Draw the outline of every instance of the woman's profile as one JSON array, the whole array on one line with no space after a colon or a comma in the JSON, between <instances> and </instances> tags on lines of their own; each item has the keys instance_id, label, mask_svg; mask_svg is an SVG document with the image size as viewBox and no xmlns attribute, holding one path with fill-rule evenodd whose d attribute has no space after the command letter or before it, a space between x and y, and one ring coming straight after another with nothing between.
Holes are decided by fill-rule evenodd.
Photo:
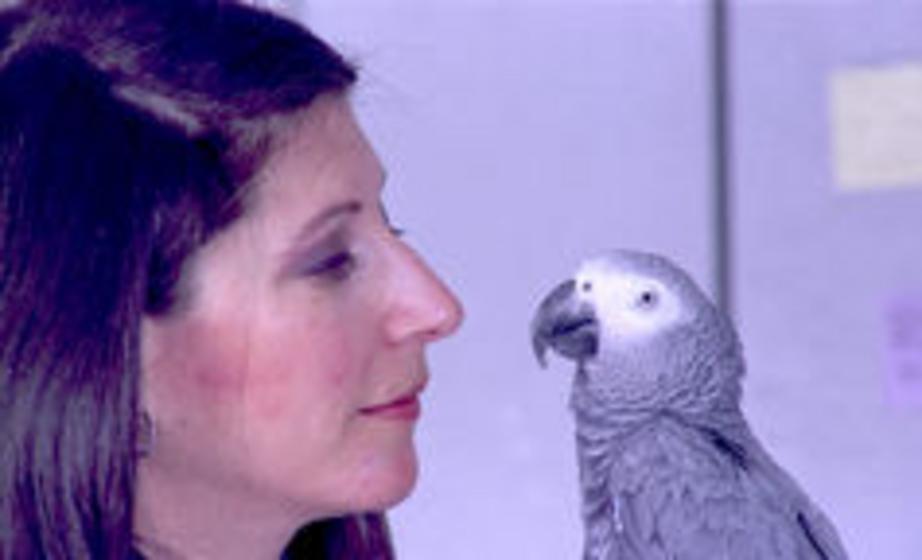
<instances>
[{"instance_id":1,"label":"woman's profile","mask_svg":"<svg viewBox=\"0 0 922 560\"><path fill-rule=\"evenodd\" d=\"M0 557L7 559L238 558L393 558L384 511L407 496L417 476L413 433L427 376L425 346L455 331L463 314L455 297L401 239L379 203L385 172L350 111L348 95L357 71L334 50L302 26L261 10L224 0L33 0L0 10L0 455Z\"/></svg>"}]
</instances>

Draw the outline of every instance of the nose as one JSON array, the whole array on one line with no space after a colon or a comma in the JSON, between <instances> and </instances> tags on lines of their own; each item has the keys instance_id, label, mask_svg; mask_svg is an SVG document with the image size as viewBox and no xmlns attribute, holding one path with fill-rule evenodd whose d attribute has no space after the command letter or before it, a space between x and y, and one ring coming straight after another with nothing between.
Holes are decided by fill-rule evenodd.
<instances>
[{"instance_id":1,"label":"nose","mask_svg":"<svg viewBox=\"0 0 922 560\"><path fill-rule=\"evenodd\" d=\"M457 330L463 321L464 313L463 308L459 300L415 251L405 245L398 248L389 284L392 296L389 300L387 323L388 338L395 344L410 339L419 339L425 342L435 341L450 335Z\"/></svg>"}]
</instances>

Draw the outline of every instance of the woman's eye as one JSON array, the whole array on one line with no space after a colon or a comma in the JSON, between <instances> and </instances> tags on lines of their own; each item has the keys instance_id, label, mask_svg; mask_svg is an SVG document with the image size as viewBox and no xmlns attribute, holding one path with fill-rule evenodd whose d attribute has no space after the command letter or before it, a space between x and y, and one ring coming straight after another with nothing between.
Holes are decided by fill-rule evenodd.
<instances>
[{"instance_id":1,"label":"woman's eye","mask_svg":"<svg viewBox=\"0 0 922 560\"><path fill-rule=\"evenodd\" d=\"M347 279L355 269L356 263L355 257L351 252L345 251L334 253L317 261L309 266L306 271L306 275L315 277L319 277L336 281L342 281Z\"/></svg>"}]
</instances>

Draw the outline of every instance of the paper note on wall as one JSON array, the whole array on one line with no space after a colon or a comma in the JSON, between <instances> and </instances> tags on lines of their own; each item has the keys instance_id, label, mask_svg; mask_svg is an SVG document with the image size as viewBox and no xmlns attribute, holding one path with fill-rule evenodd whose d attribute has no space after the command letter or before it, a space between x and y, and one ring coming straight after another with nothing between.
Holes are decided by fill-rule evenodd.
<instances>
[{"instance_id":1,"label":"paper note on wall","mask_svg":"<svg viewBox=\"0 0 922 560\"><path fill-rule=\"evenodd\" d=\"M890 303L887 310L887 331L888 383L890 396L895 403L902 404L922 405L922 294L897 296Z\"/></svg>"},{"instance_id":2,"label":"paper note on wall","mask_svg":"<svg viewBox=\"0 0 922 560\"><path fill-rule=\"evenodd\" d=\"M833 162L837 185L844 190L855 191L895 187L922 187L922 63L889 66L877 68L850 68L834 72L831 79L831 110L833 146Z\"/></svg>"}]
</instances>

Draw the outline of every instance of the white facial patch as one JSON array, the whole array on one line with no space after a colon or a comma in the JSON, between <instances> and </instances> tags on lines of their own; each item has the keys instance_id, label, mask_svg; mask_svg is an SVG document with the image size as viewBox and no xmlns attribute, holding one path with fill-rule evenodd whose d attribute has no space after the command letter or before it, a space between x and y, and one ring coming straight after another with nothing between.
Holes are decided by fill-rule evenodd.
<instances>
[{"instance_id":1,"label":"white facial patch","mask_svg":"<svg viewBox=\"0 0 922 560\"><path fill-rule=\"evenodd\" d=\"M629 270L620 269L603 258L586 261L580 268L575 277L577 298L592 305L602 329L603 337L615 339L619 344L642 341L677 323L682 317L682 306L678 297L668 286L658 279Z\"/></svg>"}]
</instances>

